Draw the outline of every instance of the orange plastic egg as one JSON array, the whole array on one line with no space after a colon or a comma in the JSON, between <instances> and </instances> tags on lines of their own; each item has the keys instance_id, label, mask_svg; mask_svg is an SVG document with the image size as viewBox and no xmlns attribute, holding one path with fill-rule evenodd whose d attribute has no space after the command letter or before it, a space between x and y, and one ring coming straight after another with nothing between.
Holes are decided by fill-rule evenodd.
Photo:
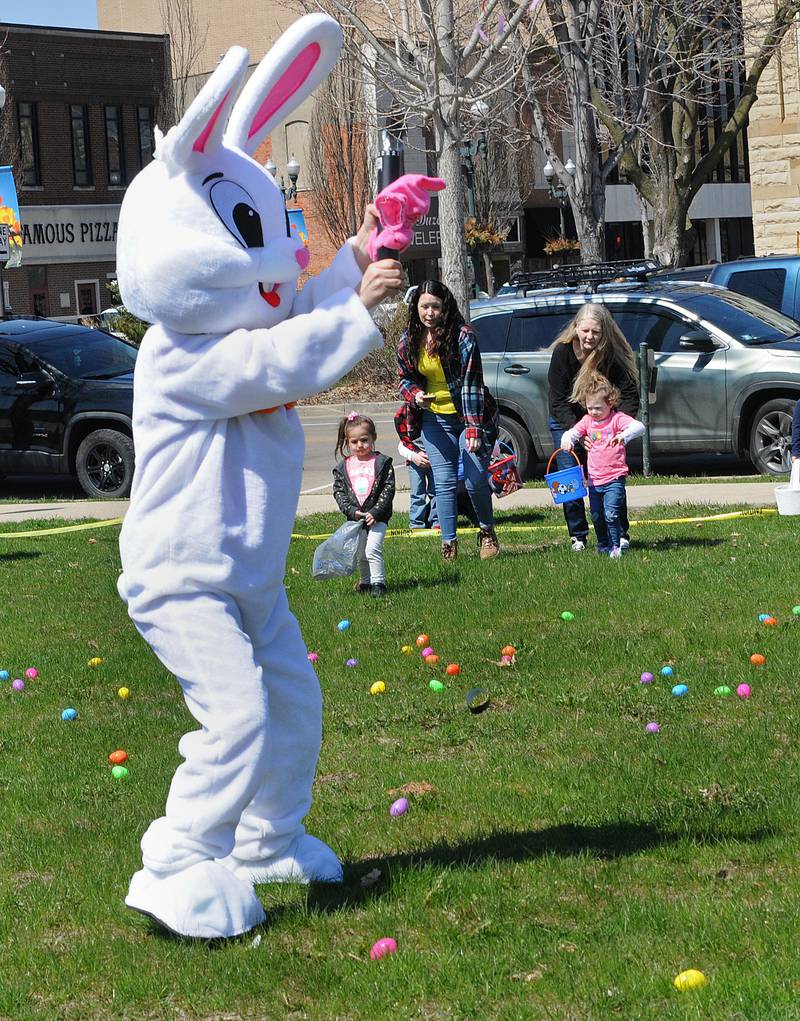
<instances>
[{"instance_id":1,"label":"orange plastic egg","mask_svg":"<svg viewBox=\"0 0 800 1021\"><path fill-rule=\"evenodd\" d=\"M755 653L750 656L750 663L756 666L761 666L765 664L765 655Z\"/></svg>"},{"instance_id":2,"label":"orange plastic egg","mask_svg":"<svg viewBox=\"0 0 800 1021\"><path fill-rule=\"evenodd\" d=\"M511 645L507 645L501 649L501 653L502 655L511 657L515 655L516 651L515 647Z\"/></svg>"},{"instance_id":3,"label":"orange plastic egg","mask_svg":"<svg viewBox=\"0 0 800 1021\"><path fill-rule=\"evenodd\" d=\"M425 658L425 662L429 665L436 666L439 662L439 656L435 654L431 654Z\"/></svg>"},{"instance_id":4,"label":"orange plastic egg","mask_svg":"<svg viewBox=\"0 0 800 1021\"><path fill-rule=\"evenodd\" d=\"M777 626L778 622L776 618L772 617L768 617L763 621L764 625L772 627Z\"/></svg>"},{"instance_id":5,"label":"orange plastic egg","mask_svg":"<svg viewBox=\"0 0 800 1021\"><path fill-rule=\"evenodd\" d=\"M446 675L454 676L460 674L461 670L460 665L456 663L452 663L447 665L446 670Z\"/></svg>"},{"instance_id":6,"label":"orange plastic egg","mask_svg":"<svg viewBox=\"0 0 800 1021\"><path fill-rule=\"evenodd\" d=\"M416 639L416 645L421 648L429 644L430 640L428 635L424 634L420 634Z\"/></svg>"},{"instance_id":7,"label":"orange plastic egg","mask_svg":"<svg viewBox=\"0 0 800 1021\"><path fill-rule=\"evenodd\" d=\"M123 765L128 759L128 754L124 750L120 749L111 753L108 757L108 761L113 765Z\"/></svg>"}]
</instances>

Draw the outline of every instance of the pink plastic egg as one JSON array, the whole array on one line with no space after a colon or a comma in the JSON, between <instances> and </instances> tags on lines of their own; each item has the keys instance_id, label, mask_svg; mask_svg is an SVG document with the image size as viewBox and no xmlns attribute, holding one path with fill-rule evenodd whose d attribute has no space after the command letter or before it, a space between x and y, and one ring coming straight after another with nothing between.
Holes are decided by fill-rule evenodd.
<instances>
[{"instance_id":1,"label":"pink plastic egg","mask_svg":"<svg viewBox=\"0 0 800 1021\"><path fill-rule=\"evenodd\" d=\"M407 798L401 797L391 804L389 811L391 816L394 817L399 817L405 814L409 808L409 803Z\"/></svg>"},{"instance_id":2,"label":"pink plastic egg","mask_svg":"<svg viewBox=\"0 0 800 1021\"><path fill-rule=\"evenodd\" d=\"M736 692L738 696L742 699L748 699L751 694L751 689L749 685L744 682L737 687Z\"/></svg>"},{"instance_id":3,"label":"pink plastic egg","mask_svg":"<svg viewBox=\"0 0 800 1021\"><path fill-rule=\"evenodd\" d=\"M397 949L397 943L392 937L385 937L378 940L373 946L370 952L370 959L376 960L388 955L396 953Z\"/></svg>"},{"instance_id":4,"label":"pink plastic egg","mask_svg":"<svg viewBox=\"0 0 800 1021\"><path fill-rule=\"evenodd\" d=\"M312 663L316 662L319 658L319 654L315 652L308 652L307 659Z\"/></svg>"},{"instance_id":5,"label":"pink plastic egg","mask_svg":"<svg viewBox=\"0 0 800 1021\"><path fill-rule=\"evenodd\" d=\"M30 679L34 679L38 677L38 670L32 667L25 670L25 676Z\"/></svg>"},{"instance_id":6,"label":"pink plastic egg","mask_svg":"<svg viewBox=\"0 0 800 1021\"><path fill-rule=\"evenodd\" d=\"M434 649L429 646L423 649L421 654L423 658L426 658L434 653Z\"/></svg>"},{"instance_id":7,"label":"pink plastic egg","mask_svg":"<svg viewBox=\"0 0 800 1021\"><path fill-rule=\"evenodd\" d=\"M500 660L501 664L505 665L509 665L513 662L512 657L506 655L502 655Z\"/></svg>"}]
</instances>

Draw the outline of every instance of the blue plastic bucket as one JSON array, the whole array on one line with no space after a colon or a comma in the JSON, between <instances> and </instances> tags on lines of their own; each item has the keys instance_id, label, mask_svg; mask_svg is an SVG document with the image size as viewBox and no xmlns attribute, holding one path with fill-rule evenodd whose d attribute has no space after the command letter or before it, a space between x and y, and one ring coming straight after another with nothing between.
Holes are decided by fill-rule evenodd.
<instances>
[{"instance_id":1,"label":"blue plastic bucket","mask_svg":"<svg viewBox=\"0 0 800 1021\"><path fill-rule=\"evenodd\" d=\"M553 472L548 471L558 451L554 451L549 460L544 478L555 504L558 505L588 496L582 467L576 455L572 452L576 465Z\"/></svg>"}]
</instances>

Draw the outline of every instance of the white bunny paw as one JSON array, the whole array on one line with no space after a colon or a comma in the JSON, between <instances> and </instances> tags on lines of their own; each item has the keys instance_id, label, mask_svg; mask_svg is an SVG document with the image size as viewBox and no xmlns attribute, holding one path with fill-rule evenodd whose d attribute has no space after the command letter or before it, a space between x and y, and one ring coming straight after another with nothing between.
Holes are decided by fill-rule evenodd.
<instances>
[{"instance_id":1,"label":"white bunny paw","mask_svg":"<svg viewBox=\"0 0 800 1021\"><path fill-rule=\"evenodd\" d=\"M231 855L219 862L242 880L247 880L253 883L269 883L286 882L303 884L312 882L333 883L342 882L343 874L342 865L333 850L320 840L309 834L303 834L294 841L283 855L260 860L246 861Z\"/></svg>"},{"instance_id":2,"label":"white bunny paw","mask_svg":"<svg viewBox=\"0 0 800 1021\"><path fill-rule=\"evenodd\" d=\"M199 862L176 873L161 875L145 868L134 874L125 901L126 905L150 917L176 935L206 939L232 937L248 931L267 920L263 908L249 883L215 861L208 860Z\"/></svg>"}]
</instances>

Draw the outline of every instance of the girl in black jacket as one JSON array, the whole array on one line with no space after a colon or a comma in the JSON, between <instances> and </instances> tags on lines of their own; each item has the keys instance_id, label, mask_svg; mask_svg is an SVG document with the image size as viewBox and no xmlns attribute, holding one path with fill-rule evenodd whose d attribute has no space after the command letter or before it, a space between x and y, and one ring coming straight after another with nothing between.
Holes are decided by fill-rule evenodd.
<instances>
[{"instance_id":1,"label":"girl in black jacket","mask_svg":"<svg viewBox=\"0 0 800 1021\"><path fill-rule=\"evenodd\" d=\"M365 524L359 537L358 558L360 579L354 587L357 592L379 597L386 593L383 545L388 523L392 514L392 502L395 491L395 482L392 460L374 449L377 436L375 425L370 417L352 411L340 421L335 452L341 459L333 470L333 494L340 509L347 519L353 521L361 520Z\"/></svg>"}]
</instances>

